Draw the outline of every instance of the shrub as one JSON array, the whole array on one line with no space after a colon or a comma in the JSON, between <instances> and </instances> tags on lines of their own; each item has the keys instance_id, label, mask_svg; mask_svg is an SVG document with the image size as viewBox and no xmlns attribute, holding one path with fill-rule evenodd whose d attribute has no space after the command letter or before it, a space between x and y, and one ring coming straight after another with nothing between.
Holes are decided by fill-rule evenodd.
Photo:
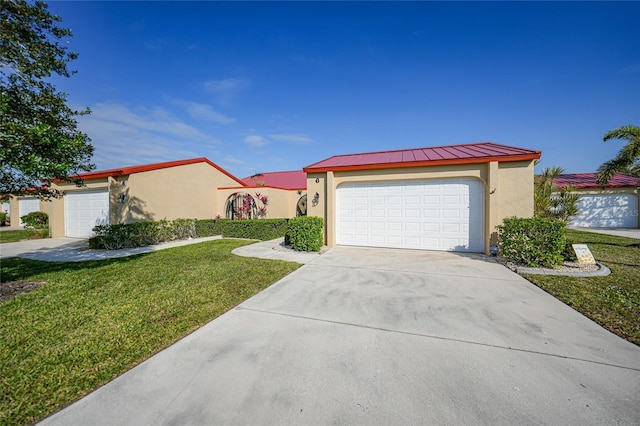
<instances>
[{"instance_id":1,"label":"shrub","mask_svg":"<svg viewBox=\"0 0 640 426\"><path fill-rule=\"evenodd\" d=\"M36 212L32 212L25 215L21 217L21 221L22 221L26 229L42 229L48 227L48 216L45 212L37 211Z\"/></svg>"},{"instance_id":2,"label":"shrub","mask_svg":"<svg viewBox=\"0 0 640 426\"><path fill-rule=\"evenodd\" d=\"M172 224L173 239L178 240L187 239L196 237L196 219L175 219Z\"/></svg>"},{"instance_id":3,"label":"shrub","mask_svg":"<svg viewBox=\"0 0 640 426\"><path fill-rule=\"evenodd\" d=\"M543 266L552 267L561 265L563 260L562 254L566 245L565 223L559 220L540 218L523 218L511 217L504 220L502 225L498 226L501 248L503 256L513 261L535 267Z\"/></svg>"},{"instance_id":4,"label":"shrub","mask_svg":"<svg viewBox=\"0 0 640 426\"><path fill-rule=\"evenodd\" d=\"M4 212L0 212L0 226L5 226L6 224L7 214Z\"/></svg>"},{"instance_id":5,"label":"shrub","mask_svg":"<svg viewBox=\"0 0 640 426\"><path fill-rule=\"evenodd\" d=\"M217 232L216 222L218 221L215 219L197 219L194 226L195 236L198 237L205 237L217 235L221 234Z\"/></svg>"},{"instance_id":6,"label":"shrub","mask_svg":"<svg viewBox=\"0 0 640 426\"><path fill-rule=\"evenodd\" d=\"M281 237L285 234L287 227L287 219L272 219L235 221L223 219L207 219L203 220L189 219L178 219L171 221L164 220L156 221L146 221L123 224L100 225L93 228L95 235L89 241L89 246L94 249L105 248L111 250L152 245L167 241L189 239L187 238L221 235L225 237L248 238L252 239L267 240Z\"/></svg>"},{"instance_id":7,"label":"shrub","mask_svg":"<svg viewBox=\"0 0 640 426\"><path fill-rule=\"evenodd\" d=\"M287 219L254 219L240 220L220 219L215 221L213 228L216 232L212 235L221 235L225 237L245 238L263 240L263 241L283 237L287 231Z\"/></svg>"},{"instance_id":8,"label":"shrub","mask_svg":"<svg viewBox=\"0 0 640 426\"><path fill-rule=\"evenodd\" d=\"M307 216L300 216L289 220L287 232L285 239L296 251L320 251L323 244L323 231L324 221L321 217Z\"/></svg>"}]
</instances>

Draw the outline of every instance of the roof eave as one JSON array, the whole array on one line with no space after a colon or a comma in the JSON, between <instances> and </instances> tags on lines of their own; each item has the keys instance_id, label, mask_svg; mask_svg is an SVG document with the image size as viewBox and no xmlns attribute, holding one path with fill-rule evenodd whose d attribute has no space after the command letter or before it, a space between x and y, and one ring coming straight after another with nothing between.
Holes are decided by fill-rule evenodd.
<instances>
[{"instance_id":1,"label":"roof eave","mask_svg":"<svg viewBox=\"0 0 640 426\"><path fill-rule=\"evenodd\" d=\"M245 183L205 157L191 159L146 165L126 167L121 169L113 169L102 171L91 172L75 175L75 179L90 180L101 179L110 177L123 176L145 172L165 169L174 167L190 165L200 163L206 163L208 164L238 183L244 187L248 186Z\"/></svg>"},{"instance_id":2,"label":"roof eave","mask_svg":"<svg viewBox=\"0 0 640 426\"><path fill-rule=\"evenodd\" d=\"M501 162L532 161L541 158L541 152L537 151L533 154L522 154L507 156L486 157L478 158L453 159L439 160L432 160L413 162L406 162L386 163L374 164L352 165L338 166L316 167L310 166L303 168L303 171L310 173L319 173L331 171L352 171L365 170L384 169L401 168L428 167L445 165L475 164L492 162L496 161Z\"/></svg>"}]
</instances>

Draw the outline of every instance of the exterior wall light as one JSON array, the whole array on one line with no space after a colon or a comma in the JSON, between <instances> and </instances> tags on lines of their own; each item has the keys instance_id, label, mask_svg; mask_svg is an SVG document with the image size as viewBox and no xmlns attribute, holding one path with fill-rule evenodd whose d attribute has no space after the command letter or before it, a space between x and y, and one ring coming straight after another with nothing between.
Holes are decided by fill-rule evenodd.
<instances>
[{"instance_id":1,"label":"exterior wall light","mask_svg":"<svg viewBox=\"0 0 640 426\"><path fill-rule=\"evenodd\" d=\"M320 193L316 192L313 197L312 204L314 207L318 205L319 201L319 194Z\"/></svg>"},{"instance_id":2,"label":"exterior wall light","mask_svg":"<svg viewBox=\"0 0 640 426\"><path fill-rule=\"evenodd\" d=\"M118 194L117 201L119 203L124 203L125 199L125 194L120 194L119 196Z\"/></svg>"}]
</instances>

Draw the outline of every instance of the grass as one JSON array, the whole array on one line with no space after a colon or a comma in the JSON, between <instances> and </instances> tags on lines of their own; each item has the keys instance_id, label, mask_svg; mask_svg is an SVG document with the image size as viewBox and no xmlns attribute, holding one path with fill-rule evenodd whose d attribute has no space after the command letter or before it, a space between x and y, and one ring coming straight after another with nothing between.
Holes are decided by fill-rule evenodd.
<instances>
[{"instance_id":1,"label":"grass","mask_svg":"<svg viewBox=\"0 0 640 426\"><path fill-rule=\"evenodd\" d=\"M36 422L104 384L225 312L299 267L296 263L239 257L230 253L233 248L250 243L242 240L218 240L124 258L76 263L49 263L16 258L2 259L2 282L18 280L47 282L34 291L0 303L0 363L2 367L0 405L0 424L23 424Z\"/></svg>"},{"instance_id":2,"label":"grass","mask_svg":"<svg viewBox=\"0 0 640 426\"><path fill-rule=\"evenodd\" d=\"M565 303L598 323L610 331L637 345L640 345L640 246L640 240L573 230L568 230L568 242L573 243L582 243L587 244L595 259L609 268L612 272L609 276L584 278L560 276L526 275L527 279Z\"/></svg>"},{"instance_id":3,"label":"grass","mask_svg":"<svg viewBox=\"0 0 640 426\"><path fill-rule=\"evenodd\" d=\"M49 233L48 229L44 229L42 230L22 230L0 231L0 243L7 243L16 242L24 240L38 239L47 238Z\"/></svg>"}]
</instances>

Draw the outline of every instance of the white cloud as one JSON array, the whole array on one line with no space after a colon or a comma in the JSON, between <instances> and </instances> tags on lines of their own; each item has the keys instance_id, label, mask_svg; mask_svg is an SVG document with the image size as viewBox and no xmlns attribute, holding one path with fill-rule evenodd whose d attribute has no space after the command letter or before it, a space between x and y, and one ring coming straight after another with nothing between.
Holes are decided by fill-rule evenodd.
<instances>
[{"instance_id":1,"label":"white cloud","mask_svg":"<svg viewBox=\"0 0 640 426\"><path fill-rule=\"evenodd\" d=\"M618 69L618 73L631 73L640 72L640 64L634 64L627 66L619 70Z\"/></svg>"},{"instance_id":2,"label":"white cloud","mask_svg":"<svg viewBox=\"0 0 640 426\"><path fill-rule=\"evenodd\" d=\"M307 145L305 144L310 144L314 141L312 139L304 135L296 134L273 134L269 136L270 138L277 141L288 142L296 144Z\"/></svg>"},{"instance_id":3,"label":"white cloud","mask_svg":"<svg viewBox=\"0 0 640 426\"><path fill-rule=\"evenodd\" d=\"M267 144L269 142L263 136L259 135L249 135L244 138L245 143L253 147L261 147Z\"/></svg>"},{"instance_id":4,"label":"white cloud","mask_svg":"<svg viewBox=\"0 0 640 426\"><path fill-rule=\"evenodd\" d=\"M183 159L203 156L202 152L219 143L216 139L179 120L168 112L158 107L133 109L117 104L99 104L92 108L92 115L78 117L79 128L88 134L95 148L94 161L100 169Z\"/></svg>"},{"instance_id":5,"label":"white cloud","mask_svg":"<svg viewBox=\"0 0 640 426\"><path fill-rule=\"evenodd\" d=\"M175 99L173 103L184 108L190 116L196 119L201 120L215 122L221 124L229 124L235 122L236 120L214 110L210 105Z\"/></svg>"},{"instance_id":6,"label":"white cloud","mask_svg":"<svg viewBox=\"0 0 640 426\"><path fill-rule=\"evenodd\" d=\"M223 158L223 162L228 163L242 165L240 164L245 164L245 162L230 155L228 155Z\"/></svg>"},{"instance_id":7,"label":"white cloud","mask_svg":"<svg viewBox=\"0 0 640 426\"><path fill-rule=\"evenodd\" d=\"M213 141L214 139L192 126L180 121L165 110L159 107L150 108L141 108L134 110L118 104L99 104L92 108L92 113L89 117L102 121L127 125L137 129L166 134L184 138L208 141Z\"/></svg>"},{"instance_id":8,"label":"white cloud","mask_svg":"<svg viewBox=\"0 0 640 426\"><path fill-rule=\"evenodd\" d=\"M205 90L214 94L219 102L225 104L232 102L237 94L241 92L249 86L250 82L249 80L242 78L227 78L229 79L211 80L204 82L204 88Z\"/></svg>"},{"instance_id":9,"label":"white cloud","mask_svg":"<svg viewBox=\"0 0 640 426\"><path fill-rule=\"evenodd\" d=\"M166 38L159 38L154 40L143 43L145 47L150 50L162 50L164 47L168 45L168 39Z\"/></svg>"}]
</instances>

